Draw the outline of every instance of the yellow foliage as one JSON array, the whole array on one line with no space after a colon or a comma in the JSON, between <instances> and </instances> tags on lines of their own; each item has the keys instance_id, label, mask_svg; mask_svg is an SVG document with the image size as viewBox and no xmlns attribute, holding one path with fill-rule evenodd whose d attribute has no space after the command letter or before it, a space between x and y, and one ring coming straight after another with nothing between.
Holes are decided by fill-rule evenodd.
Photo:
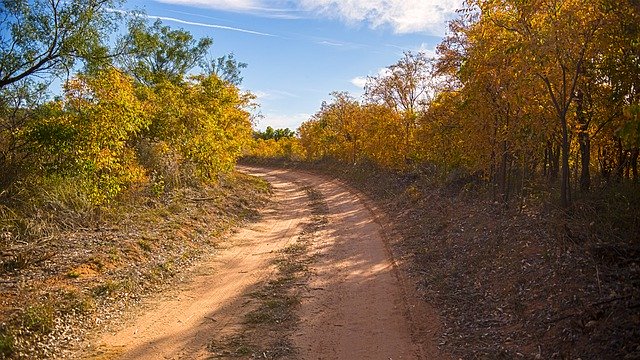
<instances>
[{"instance_id":1,"label":"yellow foliage","mask_svg":"<svg viewBox=\"0 0 640 360\"><path fill-rule=\"evenodd\" d=\"M301 160L305 158L304 150L298 138L292 137L285 137L278 140L274 139L254 139L248 148L245 155L252 157L264 159L278 159Z\"/></svg>"},{"instance_id":2,"label":"yellow foliage","mask_svg":"<svg viewBox=\"0 0 640 360\"><path fill-rule=\"evenodd\" d=\"M251 98L241 93L237 87L221 80L214 75L193 77L189 82L180 85L170 82L165 82L158 85L154 95L150 100L152 111L152 122L148 136L166 143L180 153L184 159L195 165L198 176L204 179L213 179L219 172L231 170L246 144L250 141L252 133L250 115L244 108L249 106Z\"/></svg>"}]
</instances>

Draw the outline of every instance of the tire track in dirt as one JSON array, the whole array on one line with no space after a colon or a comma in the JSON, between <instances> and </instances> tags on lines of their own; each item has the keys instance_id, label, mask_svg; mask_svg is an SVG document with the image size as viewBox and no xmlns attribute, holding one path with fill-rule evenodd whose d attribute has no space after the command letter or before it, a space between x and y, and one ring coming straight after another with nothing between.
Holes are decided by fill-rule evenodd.
<instances>
[{"instance_id":1,"label":"tire track in dirt","mask_svg":"<svg viewBox=\"0 0 640 360\"><path fill-rule=\"evenodd\" d=\"M275 202L263 213L263 219L232 236L227 248L213 255L196 268L193 279L184 286L150 305L148 311L115 333L106 334L100 338L96 359L200 359L212 357L206 346L212 341L241 331L243 316L251 310L244 296L274 275L273 261L278 251L294 241L303 231L304 224L311 222L311 207L303 187L309 186L322 195L327 206L328 223L314 234L310 250L314 259L307 288L298 310L300 321L290 340L297 349L294 359L442 359L435 345L435 332L421 331L423 322L431 330L438 319L432 311L425 311L400 276L385 246L385 235L377 217L361 195L337 181L298 171L249 167L240 167L241 171L264 178L273 185Z\"/></svg>"},{"instance_id":2,"label":"tire track in dirt","mask_svg":"<svg viewBox=\"0 0 640 360\"><path fill-rule=\"evenodd\" d=\"M294 240L301 231L304 223L309 221L310 211L306 194L300 187L290 182L267 176L273 187L275 200L269 208L262 212L262 219L258 222L240 230L227 241L226 248L210 256L193 270L193 279L171 293L146 306L148 310L132 322L115 332L104 334L97 342L98 349L94 352L93 359L202 359L212 356L206 347L213 337L219 337L232 333L242 326L243 314L248 312L245 295L275 272L272 262L278 251Z\"/></svg>"},{"instance_id":3,"label":"tire track in dirt","mask_svg":"<svg viewBox=\"0 0 640 360\"><path fill-rule=\"evenodd\" d=\"M298 350L298 359L443 359L449 358L439 352L436 345L438 322L437 314L415 295L413 284L407 280L394 263L386 242L387 235L381 224L385 219L366 197L339 181L304 172L279 170L284 178L295 180L310 186L321 193L328 208L327 218L329 222L317 235L313 250L316 260L311 269L312 275L308 285L309 293L304 297L299 310L300 324L292 339ZM254 174L260 173L258 169L252 169Z\"/></svg>"}]
</instances>

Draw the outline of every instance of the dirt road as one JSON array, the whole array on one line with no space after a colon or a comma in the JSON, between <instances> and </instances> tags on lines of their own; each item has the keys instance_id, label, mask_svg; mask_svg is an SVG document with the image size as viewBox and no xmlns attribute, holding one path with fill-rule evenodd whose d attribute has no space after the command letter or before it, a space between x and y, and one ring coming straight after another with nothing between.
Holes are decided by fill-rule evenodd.
<instances>
[{"instance_id":1,"label":"dirt road","mask_svg":"<svg viewBox=\"0 0 640 360\"><path fill-rule=\"evenodd\" d=\"M315 233L310 251L316 254L306 288L310 290L303 296L298 312L300 320L290 340L297 350L293 357L299 359L441 359L435 346L435 315L412 295L412 286L407 285L393 263L385 245L385 235L372 206L357 193L336 181L300 172L254 168L240 168L245 172L265 178L273 185L275 201L264 212L261 220L234 235L223 250L210 256L194 270L194 279L149 306L149 310L116 332L106 334L98 340L98 359L200 359L212 357L207 348L212 339L231 333L241 326L247 303L245 295L275 273L273 262L278 250L295 242L311 219L311 205L303 186L310 186L320 193L326 205L327 224Z\"/></svg>"}]
</instances>

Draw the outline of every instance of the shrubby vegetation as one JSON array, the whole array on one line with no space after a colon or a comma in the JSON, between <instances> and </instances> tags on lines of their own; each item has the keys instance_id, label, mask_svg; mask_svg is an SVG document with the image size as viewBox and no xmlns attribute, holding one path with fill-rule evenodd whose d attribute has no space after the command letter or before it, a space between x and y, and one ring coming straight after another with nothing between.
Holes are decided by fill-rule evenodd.
<instances>
[{"instance_id":1,"label":"shrubby vegetation","mask_svg":"<svg viewBox=\"0 0 640 360\"><path fill-rule=\"evenodd\" d=\"M94 206L108 204L126 191L151 187L157 190L172 186L215 181L218 175L232 169L236 159L251 138L252 128L248 110L252 105L252 96L239 90L239 70L246 65L236 62L231 54L207 63L206 58L212 43L210 38L196 39L188 32L169 28L158 21L150 25L138 18L130 18L127 34L112 49L107 45L109 32L115 28L115 20L121 20L119 15L108 11L114 1L28 2L3 1L1 10L9 25L0 43L0 165L5 169L0 180L0 201L7 204L24 194L24 189L62 182L74 187ZM52 100L41 97L49 82L67 73L62 95ZM72 69L79 69L74 74L68 75Z\"/></svg>"},{"instance_id":2,"label":"shrubby vegetation","mask_svg":"<svg viewBox=\"0 0 640 360\"><path fill-rule=\"evenodd\" d=\"M285 160L303 160L303 150L299 141L296 137L296 133L288 128L280 129L273 129L270 125L263 131L256 131L253 136L253 140L245 150L243 156L253 158L251 159L260 161L276 159Z\"/></svg>"},{"instance_id":3,"label":"shrubby vegetation","mask_svg":"<svg viewBox=\"0 0 640 360\"><path fill-rule=\"evenodd\" d=\"M159 21L149 25L143 18L113 12L119 2L110 0L0 0L0 207L0 275L3 289L0 325L0 358L42 358L60 355L56 347L70 341L71 332L79 333L112 304L125 304L121 301L107 301L106 296L138 296L157 279L173 273L173 263L187 263L210 247L217 234L251 215L267 188L250 179L230 174L238 157L252 141L252 124L249 112L254 96L239 89L241 68L246 67L230 54L210 60L211 38L195 39L189 32L165 26ZM60 84L60 94L53 99L47 93ZM85 269L101 276L85 276ZM112 37L121 32L120 40Z\"/></svg>"},{"instance_id":4,"label":"shrubby vegetation","mask_svg":"<svg viewBox=\"0 0 640 360\"><path fill-rule=\"evenodd\" d=\"M368 78L364 98L360 101L347 93L337 92L299 130L299 140L307 160L327 158L350 163L372 162L384 167L406 171L427 170L444 178L459 174L487 183L494 199L506 202L531 195L536 189L556 187L560 205L567 207L577 195L589 193L592 189L638 179L640 84L640 8L632 1L554 1L538 0L528 2L469 0L459 18L451 23L449 33L438 47L438 57L432 60L423 54L409 52L379 75Z\"/></svg>"}]
</instances>

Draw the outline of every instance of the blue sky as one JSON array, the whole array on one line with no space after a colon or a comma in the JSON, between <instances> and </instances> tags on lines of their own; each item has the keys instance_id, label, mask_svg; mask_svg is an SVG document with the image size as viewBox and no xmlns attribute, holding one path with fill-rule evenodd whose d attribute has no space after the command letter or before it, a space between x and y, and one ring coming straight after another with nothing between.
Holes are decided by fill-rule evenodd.
<instances>
[{"instance_id":1,"label":"blue sky","mask_svg":"<svg viewBox=\"0 0 640 360\"><path fill-rule=\"evenodd\" d=\"M376 75L379 70L396 62L405 50L433 52L446 30L446 21L455 17L455 9L460 6L461 0L190 0L130 0L121 6L123 10L144 10L148 17L162 19L164 24L188 30L197 37L209 36L214 40L211 57L234 53L237 60L249 64L243 71L242 88L255 94L260 105L257 129L263 129L267 126L295 129L319 109L323 100L329 100L331 91L348 91L357 97L361 96L364 79L369 75Z\"/></svg>"}]
</instances>

